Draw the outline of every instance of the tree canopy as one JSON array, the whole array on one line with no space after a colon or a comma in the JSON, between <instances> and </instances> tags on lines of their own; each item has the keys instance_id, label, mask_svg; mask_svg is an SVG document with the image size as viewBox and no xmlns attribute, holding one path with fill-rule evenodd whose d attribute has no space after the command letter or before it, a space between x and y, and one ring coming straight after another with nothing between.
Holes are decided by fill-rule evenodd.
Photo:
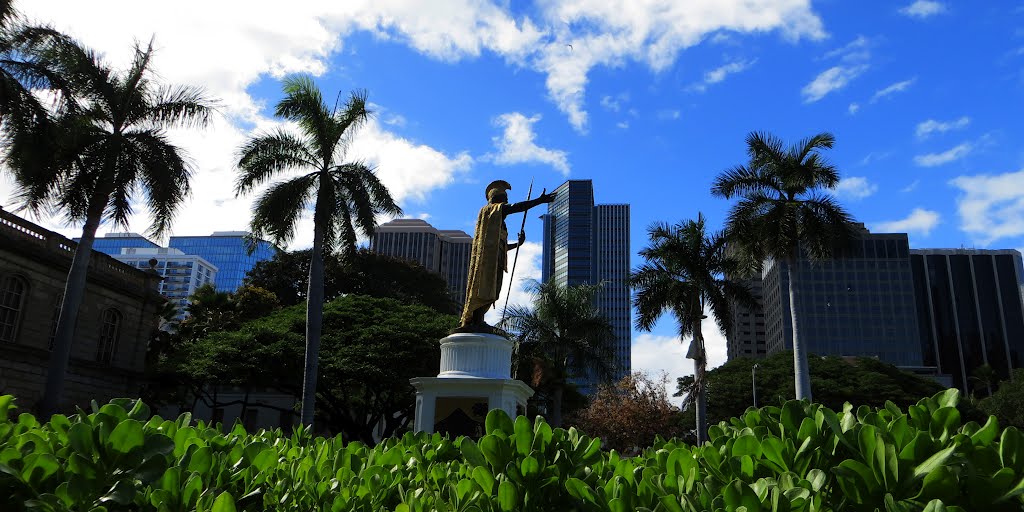
<instances>
[{"instance_id":1,"label":"tree canopy","mask_svg":"<svg viewBox=\"0 0 1024 512\"><path fill-rule=\"evenodd\" d=\"M331 300L343 294L351 293L399 300L405 303L415 303L422 304L444 313L456 314L460 310L450 297L446 283L443 277L426 269L417 263L378 254L362 248L346 258L336 254L328 255L325 259L324 283L326 300ZM246 283L274 292L282 305L288 306L300 303L305 300L308 278L309 250L288 252L279 252L273 259L260 262L246 275Z\"/></svg>"},{"instance_id":2,"label":"tree canopy","mask_svg":"<svg viewBox=\"0 0 1024 512\"><path fill-rule=\"evenodd\" d=\"M373 443L373 430L382 423L384 436L389 436L406 427L413 414L415 397L409 378L437 374L440 352L438 341L456 324L457 319L422 305L406 304L394 299L350 294L325 303L317 401L317 423L324 430L342 434L348 439ZM302 390L305 321L304 304L281 309L261 318L245 322L232 331L217 330L185 342L161 361L163 373L175 373L196 389L223 386L276 390L299 396ZM210 400L209 392L202 399Z\"/></svg>"},{"instance_id":3,"label":"tree canopy","mask_svg":"<svg viewBox=\"0 0 1024 512\"><path fill-rule=\"evenodd\" d=\"M811 380L815 390L815 402L840 411L846 401L856 406L882 407L888 399L903 409L921 399L933 395L944 388L937 382L915 375L873 358L812 357L809 362ZM752 365L757 364L756 376L758 406L775 405L794 396L793 361L790 352L781 352L762 360L743 358L732 360L708 373L708 415L712 424L730 417L738 416L753 404ZM677 397L689 391L693 378L687 376L678 379Z\"/></svg>"}]
</instances>

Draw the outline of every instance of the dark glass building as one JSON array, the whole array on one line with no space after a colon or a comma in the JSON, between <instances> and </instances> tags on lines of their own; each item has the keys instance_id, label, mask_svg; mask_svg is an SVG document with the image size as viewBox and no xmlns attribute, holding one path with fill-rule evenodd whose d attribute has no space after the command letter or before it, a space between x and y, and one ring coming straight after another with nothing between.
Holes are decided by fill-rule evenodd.
<instances>
[{"instance_id":1,"label":"dark glass building","mask_svg":"<svg viewBox=\"0 0 1024 512\"><path fill-rule=\"evenodd\" d=\"M429 270L441 274L448 284L449 294L461 309L465 302L472 237L462 230L439 230L421 219L396 219L378 226L370 244L371 252L416 262Z\"/></svg>"},{"instance_id":2,"label":"dark glass building","mask_svg":"<svg viewBox=\"0 0 1024 512\"><path fill-rule=\"evenodd\" d=\"M730 360L743 357L764 359L767 355L767 338L765 314L762 305L762 280L758 278L741 280L751 293L757 304L753 307L749 307L736 302L732 302L733 314L730 331L727 336L727 358Z\"/></svg>"},{"instance_id":3,"label":"dark glass building","mask_svg":"<svg viewBox=\"0 0 1024 512\"><path fill-rule=\"evenodd\" d=\"M872 234L862 227L857 241L834 258L822 261L799 260L794 271L796 276L799 335L809 354L821 355L874 357L894 365L909 368L919 368L924 365L921 347L907 234ZM771 354L792 349L792 330L789 295L789 266L785 262L771 261L765 266L762 277L767 353Z\"/></svg>"},{"instance_id":4,"label":"dark glass building","mask_svg":"<svg viewBox=\"0 0 1024 512\"><path fill-rule=\"evenodd\" d=\"M595 205L592 180L569 180L555 190L556 198L548 207L548 213L542 216L544 227L542 267L542 278L545 282L552 280L561 285L603 284L597 300L599 311L610 320L615 333L613 366L616 370L612 377L616 381L631 373L631 307L628 280L630 269L630 209L628 204ZM596 378L590 377L579 383L583 392L596 391Z\"/></svg>"},{"instance_id":5,"label":"dark glass building","mask_svg":"<svg viewBox=\"0 0 1024 512\"><path fill-rule=\"evenodd\" d=\"M955 386L966 393L983 382L973 378L978 368L987 365L1002 379L1008 379L1013 368L1022 368L1024 353L1024 309L1021 298L1022 259L1020 253L1014 250L941 249L911 250L911 261L917 301L917 319L924 365L939 367L940 373L950 375Z\"/></svg>"}]
</instances>

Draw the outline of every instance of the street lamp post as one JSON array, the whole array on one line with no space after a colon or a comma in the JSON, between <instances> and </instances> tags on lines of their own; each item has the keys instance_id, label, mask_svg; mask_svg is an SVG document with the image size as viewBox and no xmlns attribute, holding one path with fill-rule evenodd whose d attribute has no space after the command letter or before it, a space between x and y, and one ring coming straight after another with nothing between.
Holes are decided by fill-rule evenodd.
<instances>
[{"instance_id":1,"label":"street lamp post","mask_svg":"<svg viewBox=\"0 0 1024 512\"><path fill-rule=\"evenodd\" d=\"M754 364L752 367L752 378L753 400L753 405L756 409L757 405L757 400L756 377L756 369L758 368L758 364Z\"/></svg>"}]
</instances>

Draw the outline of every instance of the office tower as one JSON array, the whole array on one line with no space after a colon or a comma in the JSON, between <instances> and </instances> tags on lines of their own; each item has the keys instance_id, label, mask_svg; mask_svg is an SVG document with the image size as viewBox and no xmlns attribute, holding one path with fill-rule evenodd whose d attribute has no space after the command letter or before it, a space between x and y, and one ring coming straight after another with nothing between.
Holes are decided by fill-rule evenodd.
<instances>
[{"instance_id":1,"label":"office tower","mask_svg":"<svg viewBox=\"0 0 1024 512\"><path fill-rule=\"evenodd\" d=\"M727 356L729 360L742 357L762 359L767 357L767 335L762 293L762 282L759 277L752 279L742 279L737 281L747 287L756 302L755 306L748 306L732 301L733 316L731 320L731 331L727 337Z\"/></svg>"},{"instance_id":2,"label":"office tower","mask_svg":"<svg viewBox=\"0 0 1024 512\"><path fill-rule=\"evenodd\" d=\"M985 383L974 378L976 371L983 365L989 365L1001 379L1007 379L1013 369L1022 367L1024 355L1024 309L1021 298L1022 255L1016 250L924 249L911 251L910 255L914 278L921 346L925 366L938 366L940 373L951 375L954 386L965 392L979 388L984 389Z\"/></svg>"},{"instance_id":3,"label":"office tower","mask_svg":"<svg viewBox=\"0 0 1024 512\"><path fill-rule=\"evenodd\" d=\"M160 293L175 304L178 310L177 321L186 317L185 308L188 304L188 299L201 286L214 283L218 268L199 256L186 254L180 250L169 248L142 248L123 248L121 253L113 256L116 259L141 270L151 269L150 261L156 259L155 270L164 278L159 287Z\"/></svg>"},{"instance_id":4,"label":"office tower","mask_svg":"<svg viewBox=\"0 0 1024 512\"><path fill-rule=\"evenodd\" d=\"M569 180L557 188L555 200L548 205L548 212L543 217L543 248L542 279L546 282L552 280L560 286L569 286L583 284L603 284L597 299L597 308L611 322L615 334L614 345L614 381L631 373L631 306L628 279L630 268L630 235L629 224L630 210L628 204L595 205L592 180ZM599 383L592 376L579 383L583 392L593 392Z\"/></svg>"},{"instance_id":5,"label":"office tower","mask_svg":"<svg viewBox=\"0 0 1024 512\"><path fill-rule=\"evenodd\" d=\"M155 249L161 247L138 233L108 233L102 237L98 237L94 239L93 250L109 255L114 256L119 255L122 249L129 248L148 248ZM81 241L77 237L76 242Z\"/></svg>"},{"instance_id":6,"label":"office tower","mask_svg":"<svg viewBox=\"0 0 1024 512\"><path fill-rule=\"evenodd\" d=\"M872 234L861 226L860 234L849 248L824 261L798 260L796 269L798 334L808 353L813 355L856 356L874 357L897 366L916 368L922 367L921 346L917 320L907 234ZM792 348L792 333L789 296L789 268L784 261L768 261L763 272L763 299L766 329L767 353L772 354Z\"/></svg>"},{"instance_id":7,"label":"office tower","mask_svg":"<svg viewBox=\"0 0 1024 512\"><path fill-rule=\"evenodd\" d=\"M260 261L271 259L275 256L278 250L272 243L262 240L257 240L253 252L249 253L247 232L233 231L235 232L215 232L209 236L171 236L167 247L176 249L187 255L198 256L217 269L214 285L217 291L234 292L242 285L246 274ZM122 255L122 249L137 248L157 249L162 247L136 233L108 233L104 237L94 239L94 250L116 257Z\"/></svg>"},{"instance_id":8,"label":"office tower","mask_svg":"<svg viewBox=\"0 0 1024 512\"><path fill-rule=\"evenodd\" d=\"M246 274L255 267L256 263L274 258L279 249L268 241L256 240L252 253L249 252L249 233L242 231L228 231L224 232L215 232L209 236L170 236L168 247L180 250L184 253L201 257L218 268L215 286L218 291L233 292L242 286Z\"/></svg>"},{"instance_id":9,"label":"office tower","mask_svg":"<svg viewBox=\"0 0 1024 512\"><path fill-rule=\"evenodd\" d=\"M430 271L440 274L447 282L450 296L461 308L465 301L472 237L463 231L457 230L439 230L421 219L396 219L378 226L370 246L372 252L418 263Z\"/></svg>"}]
</instances>

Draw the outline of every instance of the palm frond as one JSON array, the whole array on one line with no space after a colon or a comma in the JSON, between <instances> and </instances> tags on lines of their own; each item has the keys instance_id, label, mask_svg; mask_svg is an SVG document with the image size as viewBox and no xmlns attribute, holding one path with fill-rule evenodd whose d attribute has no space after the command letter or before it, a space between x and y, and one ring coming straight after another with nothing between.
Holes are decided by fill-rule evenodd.
<instances>
[{"instance_id":1,"label":"palm frond","mask_svg":"<svg viewBox=\"0 0 1024 512\"><path fill-rule=\"evenodd\" d=\"M251 231L257 236L269 239L276 244L281 245L293 238L296 227L313 192L316 181L316 173L295 177L286 181L273 184L256 200L253 209L253 217L251 221Z\"/></svg>"},{"instance_id":2,"label":"palm frond","mask_svg":"<svg viewBox=\"0 0 1024 512\"><path fill-rule=\"evenodd\" d=\"M336 140L331 140L331 116L324 104L321 92L309 75L294 75L285 78L283 86L285 96L276 106L274 115L296 122L307 137L316 140L321 150L333 152ZM326 161L330 161L330 153L325 153L320 157Z\"/></svg>"},{"instance_id":3,"label":"palm frond","mask_svg":"<svg viewBox=\"0 0 1024 512\"><path fill-rule=\"evenodd\" d=\"M216 110L216 103L208 97L203 89L191 86L165 86L155 94L153 100L148 102L149 108L145 110L143 116L140 120L163 128L176 127L194 128L207 126Z\"/></svg>"},{"instance_id":4,"label":"palm frond","mask_svg":"<svg viewBox=\"0 0 1024 512\"><path fill-rule=\"evenodd\" d=\"M127 135L126 139L134 145L139 163L139 174L142 186L148 199L147 204L153 219L149 231L154 237L160 238L169 231L171 224L178 209L190 195L191 189L190 183L194 167L183 151L168 140L165 134L159 130L150 130L143 132L138 132Z\"/></svg>"},{"instance_id":5,"label":"palm frond","mask_svg":"<svg viewBox=\"0 0 1024 512\"><path fill-rule=\"evenodd\" d=\"M235 189L236 195L241 195L249 192L281 172L298 169L320 169L315 155L311 154L309 143L279 128L274 132L249 139L238 151L239 157L238 168L242 171L236 182Z\"/></svg>"}]
</instances>

